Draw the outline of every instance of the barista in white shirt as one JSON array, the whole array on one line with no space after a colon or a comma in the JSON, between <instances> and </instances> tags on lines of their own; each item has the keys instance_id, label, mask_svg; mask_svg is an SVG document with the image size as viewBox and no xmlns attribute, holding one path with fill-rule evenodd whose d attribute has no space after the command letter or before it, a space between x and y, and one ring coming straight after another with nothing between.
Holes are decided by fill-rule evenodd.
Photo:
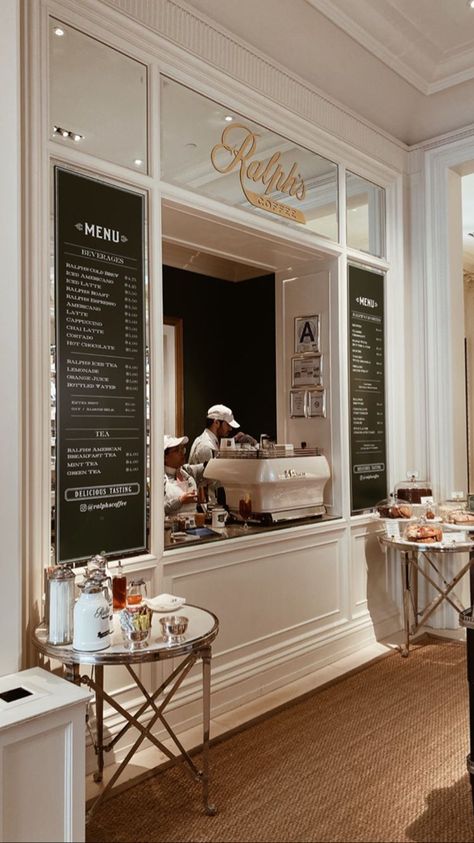
<instances>
[{"instance_id":1,"label":"barista in white shirt","mask_svg":"<svg viewBox=\"0 0 474 843\"><path fill-rule=\"evenodd\" d=\"M202 434L195 439L191 448L189 459L189 464L196 464L206 462L217 455L220 445L220 440L229 436L240 426L234 417L231 409L221 404L215 404L207 410L206 426Z\"/></svg>"},{"instance_id":2,"label":"barista in white shirt","mask_svg":"<svg viewBox=\"0 0 474 843\"><path fill-rule=\"evenodd\" d=\"M258 443L253 437L240 431L235 434L240 425L235 419L232 410L223 404L217 404L210 407L207 412L206 427L201 435L194 440L189 457L190 465L206 463L212 458L216 456L219 449L221 439L233 435L236 442L254 446ZM216 480L207 484L207 492L209 503L213 505L218 502L224 504L225 500L224 490Z\"/></svg>"},{"instance_id":3,"label":"barista in white shirt","mask_svg":"<svg viewBox=\"0 0 474 843\"><path fill-rule=\"evenodd\" d=\"M186 445L189 441L188 436L176 437L164 435L164 466L165 470L164 481L164 502L165 516L180 513L196 513L198 483L202 482L205 465L201 463L193 465L185 464Z\"/></svg>"}]
</instances>

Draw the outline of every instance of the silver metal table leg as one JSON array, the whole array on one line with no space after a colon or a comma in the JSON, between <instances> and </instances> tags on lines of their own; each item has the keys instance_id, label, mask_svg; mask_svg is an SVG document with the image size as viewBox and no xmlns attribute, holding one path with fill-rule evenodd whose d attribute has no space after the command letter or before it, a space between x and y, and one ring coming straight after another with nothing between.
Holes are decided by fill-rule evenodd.
<instances>
[{"instance_id":1,"label":"silver metal table leg","mask_svg":"<svg viewBox=\"0 0 474 843\"><path fill-rule=\"evenodd\" d=\"M410 562L407 551L400 554L401 562L401 566L403 593L403 603L404 625L405 641L404 646L401 647L401 655L404 657L408 657L409 653L410 637Z\"/></svg>"},{"instance_id":2,"label":"silver metal table leg","mask_svg":"<svg viewBox=\"0 0 474 843\"><path fill-rule=\"evenodd\" d=\"M96 742L97 764L97 769L92 776L96 783L103 781L104 758L103 731L103 681L104 669L103 665L96 665L95 669L96 677Z\"/></svg>"},{"instance_id":3,"label":"silver metal table leg","mask_svg":"<svg viewBox=\"0 0 474 843\"><path fill-rule=\"evenodd\" d=\"M209 647L201 651L203 678L203 748L202 793L204 810L207 815L214 815L218 812L215 805L209 802L209 749L210 727L210 691L211 669L211 648Z\"/></svg>"}]
</instances>

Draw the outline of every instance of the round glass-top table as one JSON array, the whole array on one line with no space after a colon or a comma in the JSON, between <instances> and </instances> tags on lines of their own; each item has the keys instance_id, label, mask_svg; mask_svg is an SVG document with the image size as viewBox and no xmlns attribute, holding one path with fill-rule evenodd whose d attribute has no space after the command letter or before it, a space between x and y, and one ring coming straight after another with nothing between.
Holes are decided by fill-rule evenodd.
<instances>
[{"instance_id":1,"label":"round glass-top table","mask_svg":"<svg viewBox=\"0 0 474 843\"><path fill-rule=\"evenodd\" d=\"M48 642L48 629L46 624L39 625L33 632L33 643L43 660L57 660L63 664L66 678L78 684L85 684L95 692L96 704L96 724L94 746L98 761L94 779L97 783L103 781L104 753L111 750L132 726L140 733L117 769L89 808L88 819L112 787L146 738L172 762L184 761L193 779L201 785L204 811L211 816L217 811L209 801L209 756L211 645L219 632L218 618L210 611L187 603L173 612L154 612L157 618L171 614L185 615L189 621L186 631L179 641L165 642L153 618L150 639L146 647L135 649L125 646L118 620L118 613L114 613L114 626L111 645L103 650L89 652L76 650L70 645L53 645ZM202 747L202 769L198 769L189 753L185 749L164 715L165 710L173 699L184 679L198 660L202 661L203 738ZM104 691L104 666L124 665L145 700L132 715L114 697L112 692ZM155 691L149 693L135 670L137 664L177 658L169 674ZM124 718L125 723L111 741L104 745L103 711L104 701ZM175 753L156 737L152 730L158 720L164 726L176 749ZM94 676L80 675L80 665L94 665Z\"/></svg>"},{"instance_id":2,"label":"round glass-top table","mask_svg":"<svg viewBox=\"0 0 474 843\"><path fill-rule=\"evenodd\" d=\"M33 643L40 652L69 665L79 664L102 665L144 663L184 655L194 650L197 646L201 647L211 643L217 635L219 626L217 617L207 610L191 605L185 604L175 611L152 612L158 619L172 614L185 615L189 620L188 626L180 642L169 644L161 636L158 623L153 619L150 637L147 647L133 650L125 646L118 619L118 612L114 612L114 626L111 644L108 648L90 652L73 649L72 645L55 645L48 643L48 629L46 623L35 628L33 635Z\"/></svg>"},{"instance_id":3,"label":"round glass-top table","mask_svg":"<svg viewBox=\"0 0 474 843\"><path fill-rule=\"evenodd\" d=\"M400 556L403 594L403 608L405 641L400 653L406 657L409 653L410 640L417 634L437 607L445 600L459 614L464 608L454 590L455 586L468 571L472 571L474 560L474 541L471 537L459 540L454 538L454 533L445 532L442 542L428 543L416 542L386 535L379 535L379 540L383 547L396 550ZM441 567L444 556L467 552L467 561L449 579L447 574ZM418 601L418 578L420 574L437 592L433 598L423 609L419 610Z\"/></svg>"}]
</instances>

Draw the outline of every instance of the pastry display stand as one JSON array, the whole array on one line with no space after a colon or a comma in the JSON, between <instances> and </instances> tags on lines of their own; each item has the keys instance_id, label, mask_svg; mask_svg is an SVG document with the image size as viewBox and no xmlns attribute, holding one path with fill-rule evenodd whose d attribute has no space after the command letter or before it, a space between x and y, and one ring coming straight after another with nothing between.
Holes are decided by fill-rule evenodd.
<instances>
[{"instance_id":1,"label":"pastry display stand","mask_svg":"<svg viewBox=\"0 0 474 843\"><path fill-rule=\"evenodd\" d=\"M453 588L469 570L472 584L472 567L474 563L474 542L470 539L463 541L450 541L449 533L445 533L445 539L442 543L428 544L407 541L387 536L379 536L380 543L385 547L395 549L400 557L403 598L404 643L401 647L401 654L406 658L409 654L410 641L420 630L435 610L445 601L451 605L457 613L462 612L464 608ZM467 562L448 581L443 572L443 556L455 553L468 553ZM438 592L429 603L420 609L418 603L418 580L419 574Z\"/></svg>"},{"instance_id":2,"label":"pastry display stand","mask_svg":"<svg viewBox=\"0 0 474 843\"><path fill-rule=\"evenodd\" d=\"M96 694L96 722L94 746L97 757L97 769L93 776L96 782L103 781L104 753L109 752L132 726L138 731L138 735L117 769L89 808L88 820L146 739L156 746L172 763L182 762L194 781L200 785L205 814L214 815L217 809L209 802L209 756L211 645L219 630L218 619L213 613L193 605L184 605L179 611L190 619L185 635L172 643L165 642L158 632L159 624L152 625L150 641L144 649L132 650L124 646L117 617L114 613L114 632L111 646L102 651L88 652L73 650L72 645L58 646L47 643L47 626L43 624L34 629L33 642L43 659L60 661L64 666L66 678L75 683L87 685ZM187 675L199 659L202 663L203 736L202 749L202 770L198 768L165 717L165 711ZM111 692L104 690L104 667L115 665L125 666L145 700L133 715L119 704ZM156 690L149 693L134 668L136 665L170 659L179 660ZM124 718L125 724L108 743L104 743L103 713L104 701ZM152 730L158 720L172 740L176 751L170 749L154 735ZM80 673L80 665L94 665L94 678Z\"/></svg>"}]
</instances>

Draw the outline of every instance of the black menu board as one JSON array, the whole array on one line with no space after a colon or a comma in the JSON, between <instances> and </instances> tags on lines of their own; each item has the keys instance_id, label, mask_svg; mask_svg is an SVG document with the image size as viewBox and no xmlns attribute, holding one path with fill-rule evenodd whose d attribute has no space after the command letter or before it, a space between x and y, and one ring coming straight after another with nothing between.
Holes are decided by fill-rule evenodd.
<instances>
[{"instance_id":1,"label":"black menu board","mask_svg":"<svg viewBox=\"0 0 474 843\"><path fill-rule=\"evenodd\" d=\"M348 274L349 284L349 333L351 484L352 513L370 508L387 496L386 467L385 399L384 352L384 276L359 267L349 266Z\"/></svg>"},{"instance_id":2,"label":"black menu board","mask_svg":"<svg viewBox=\"0 0 474 843\"><path fill-rule=\"evenodd\" d=\"M99 552L116 553L146 550L145 312L143 259L144 199L142 195L55 167L56 401L56 562L77 561Z\"/></svg>"}]
</instances>

